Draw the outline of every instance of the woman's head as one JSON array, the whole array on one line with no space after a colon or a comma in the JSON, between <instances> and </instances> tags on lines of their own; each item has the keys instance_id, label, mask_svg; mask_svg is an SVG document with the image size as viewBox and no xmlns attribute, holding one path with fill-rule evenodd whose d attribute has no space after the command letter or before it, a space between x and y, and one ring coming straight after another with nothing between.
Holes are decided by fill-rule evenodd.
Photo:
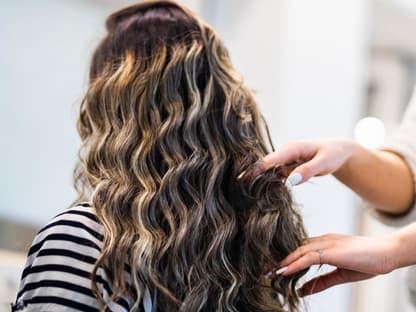
<instances>
[{"instance_id":1,"label":"woman's head","mask_svg":"<svg viewBox=\"0 0 416 312\"><path fill-rule=\"evenodd\" d=\"M91 63L89 88L81 106L78 128L82 141L80 160L75 173L75 180L81 199L91 200L105 229L104 245L96 268L102 267L108 272L117 295L128 295L138 302L147 287L163 311L276 311L295 308L298 301L294 288L298 276L277 280L270 288L262 283L263 273L300 245L305 236L299 215L293 208L290 195L284 185L284 178L277 169L255 177L248 172L242 179L240 173L249 171L255 162L269 152L271 145L264 137L265 131L253 95L233 68L226 49L216 33L186 8L169 1L147 1L116 12L107 19L107 34L96 49ZM124 274L125 263L131 269L131 281Z\"/></svg>"}]
</instances>

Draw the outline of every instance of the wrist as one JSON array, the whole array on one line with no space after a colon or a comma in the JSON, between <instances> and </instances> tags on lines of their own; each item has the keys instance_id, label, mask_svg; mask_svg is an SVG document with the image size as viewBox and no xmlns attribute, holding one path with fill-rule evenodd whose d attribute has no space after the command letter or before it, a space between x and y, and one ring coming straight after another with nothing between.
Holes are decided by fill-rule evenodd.
<instances>
[{"instance_id":1,"label":"wrist","mask_svg":"<svg viewBox=\"0 0 416 312\"><path fill-rule=\"evenodd\" d=\"M404 247L404 243L402 235L398 232L388 237L387 242L387 251L386 258L390 259L391 266L390 271L392 271L406 266L406 248L402 248Z\"/></svg>"},{"instance_id":2,"label":"wrist","mask_svg":"<svg viewBox=\"0 0 416 312\"><path fill-rule=\"evenodd\" d=\"M416 224L411 224L392 235L389 240L391 241L392 253L393 256L396 260L396 268L404 267L416 264L416 252L414 247L416 246Z\"/></svg>"},{"instance_id":3,"label":"wrist","mask_svg":"<svg viewBox=\"0 0 416 312\"><path fill-rule=\"evenodd\" d=\"M349 174L354 166L354 162L359 159L362 152L363 147L352 139L345 139L339 141L339 146L342 150L341 155L344 155L344 159L340 167L332 174L339 179Z\"/></svg>"}]
</instances>

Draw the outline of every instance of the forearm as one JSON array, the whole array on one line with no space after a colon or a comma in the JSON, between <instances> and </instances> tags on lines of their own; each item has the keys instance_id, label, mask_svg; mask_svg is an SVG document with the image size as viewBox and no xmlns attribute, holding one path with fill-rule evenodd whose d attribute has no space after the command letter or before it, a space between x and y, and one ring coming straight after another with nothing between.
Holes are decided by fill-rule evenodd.
<instances>
[{"instance_id":1,"label":"forearm","mask_svg":"<svg viewBox=\"0 0 416 312\"><path fill-rule=\"evenodd\" d=\"M358 144L351 142L349 147L351 150L350 155L345 163L339 170L334 173L335 177L354 191L365 200L373 204L379 209L384 212L394 214L400 214L404 213L413 205L414 195L413 176L405 161L399 156L391 152L374 150L367 149Z\"/></svg>"}]
</instances>

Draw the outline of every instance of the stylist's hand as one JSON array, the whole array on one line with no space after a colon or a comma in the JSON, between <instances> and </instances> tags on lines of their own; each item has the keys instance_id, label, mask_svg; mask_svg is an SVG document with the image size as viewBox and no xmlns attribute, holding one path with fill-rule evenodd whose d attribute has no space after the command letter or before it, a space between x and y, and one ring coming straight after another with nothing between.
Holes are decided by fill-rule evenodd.
<instances>
[{"instance_id":1,"label":"stylist's hand","mask_svg":"<svg viewBox=\"0 0 416 312\"><path fill-rule=\"evenodd\" d=\"M288 267L281 275L286 276L308 268L313 265L328 264L337 267L334 271L314 278L303 285L299 291L301 296L306 296L319 292L336 285L340 284L368 279L380 274L386 274L399 267L398 253L400 253L400 245L399 240L395 235L382 238L375 238L356 236L350 236L334 234L331 234L309 239L307 243L290 254L287 258L282 261L281 267Z\"/></svg>"},{"instance_id":2,"label":"stylist's hand","mask_svg":"<svg viewBox=\"0 0 416 312\"><path fill-rule=\"evenodd\" d=\"M276 151L271 153L264 158L260 168L263 171L276 166L296 163L300 163L293 171L287 179L293 186L305 182L314 176L319 176L334 173L342 167L348 159L357 145L358 144L351 140L338 139L340 140L326 140L306 141L292 142L284 145Z\"/></svg>"}]
</instances>

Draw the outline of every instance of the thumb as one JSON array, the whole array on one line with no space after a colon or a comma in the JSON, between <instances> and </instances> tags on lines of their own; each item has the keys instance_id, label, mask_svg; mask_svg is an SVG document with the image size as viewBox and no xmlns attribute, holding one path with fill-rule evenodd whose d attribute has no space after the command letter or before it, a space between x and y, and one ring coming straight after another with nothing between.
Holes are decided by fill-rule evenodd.
<instances>
[{"instance_id":1,"label":"thumb","mask_svg":"<svg viewBox=\"0 0 416 312\"><path fill-rule=\"evenodd\" d=\"M325 169L325 161L319 157L315 157L309 161L302 164L295 168L289 176L287 180L290 186L295 186L303 183L307 181L313 177L323 174Z\"/></svg>"},{"instance_id":2,"label":"thumb","mask_svg":"<svg viewBox=\"0 0 416 312\"><path fill-rule=\"evenodd\" d=\"M367 279L373 277L373 275L356 271L346 269L338 268L335 270L323 275L316 277L309 281L304 284L298 291L301 296L306 296L314 294L320 292L329 288L337 285L346 283L359 281Z\"/></svg>"}]
</instances>

